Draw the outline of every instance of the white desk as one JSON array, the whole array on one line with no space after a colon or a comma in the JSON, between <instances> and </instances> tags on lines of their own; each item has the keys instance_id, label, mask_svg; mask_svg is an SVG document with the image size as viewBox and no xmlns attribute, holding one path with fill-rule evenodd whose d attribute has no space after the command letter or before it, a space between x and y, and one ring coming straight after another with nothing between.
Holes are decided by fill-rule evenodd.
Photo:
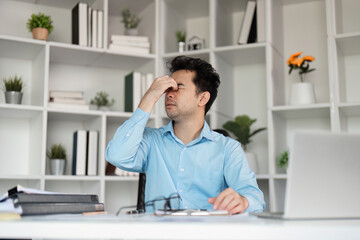
<instances>
[{"instance_id":1,"label":"white desk","mask_svg":"<svg viewBox=\"0 0 360 240\"><path fill-rule=\"evenodd\" d=\"M143 216L123 216L119 217L111 216L87 216L53 217L25 218L20 220L10 221L0 221L0 238L15 238L78 239L300 239L304 240L315 239L360 239L360 220L333 220L289 221L260 219L253 216L191 217L165 217Z\"/></svg>"}]
</instances>

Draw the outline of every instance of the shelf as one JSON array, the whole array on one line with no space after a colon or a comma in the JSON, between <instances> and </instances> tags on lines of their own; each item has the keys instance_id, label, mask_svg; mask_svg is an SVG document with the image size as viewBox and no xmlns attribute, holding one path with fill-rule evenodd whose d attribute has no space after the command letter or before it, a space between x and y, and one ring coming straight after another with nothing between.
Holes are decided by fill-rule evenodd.
<instances>
[{"instance_id":1,"label":"shelf","mask_svg":"<svg viewBox=\"0 0 360 240\"><path fill-rule=\"evenodd\" d=\"M39 180L43 177L40 175L9 175L3 174L0 176L0 180Z\"/></svg>"},{"instance_id":2,"label":"shelf","mask_svg":"<svg viewBox=\"0 0 360 240\"><path fill-rule=\"evenodd\" d=\"M189 51L181 52L173 52L162 54L162 56L164 59L171 60L171 59L177 57L175 56L183 55L191 57L195 57L203 59L209 59L210 50L208 49L202 49L198 50Z\"/></svg>"},{"instance_id":3,"label":"shelf","mask_svg":"<svg viewBox=\"0 0 360 240\"><path fill-rule=\"evenodd\" d=\"M35 58L41 51L45 46L47 42L40 40L29 39L25 38L8 36L4 35L0 35L0 58L13 58L18 59L31 60ZM21 54L17 53L21 52Z\"/></svg>"},{"instance_id":4,"label":"shelf","mask_svg":"<svg viewBox=\"0 0 360 240\"><path fill-rule=\"evenodd\" d=\"M126 181L124 182L129 181L138 181L139 179L139 177L137 176L105 176L105 181Z\"/></svg>"},{"instance_id":5,"label":"shelf","mask_svg":"<svg viewBox=\"0 0 360 240\"><path fill-rule=\"evenodd\" d=\"M19 1L29 3L29 2L33 2L37 4L42 5L59 8L70 9L72 9L78 2L78 0L67 0L63 1L53 0L17 0ZM82 0L81 2L87 3L90 5L97 1L95 0Z\"/></svg>"},{"instance_id":6,"label":"shelf","mask_svg":"<svg viewBox=\"0 0 360 240\"><path fill-rule=\"evenodd\" d=\"M99 176L82 176L64 175L60 175L62 176L56 175L45 175L44 178L45 180L60 181L98 181L102 178Z\"/></svg>"},{"instance_id":7,"label":"shelf","mask_svg":"<svg viewBox=\"0 0 360 240\"><path fill-rule=\"evenodd\" d=\"M90 111L82 110L84 111L76 110L70 110L64 111L62 110L48 109L48 120L53 121L51 120L62 121L85 121L93 119L99 117L101 117L102 113L98 111Z\"/></svg>"},{"instance_id":8,"label":"shelf","mask_svg":"<svg viewBox=\"0 0 360 240\"><path fill-rule=\"evenodd\" d=\"M250 44L238 46L233 46L219 47L214 50L214 51L217 55L221 57L227 62L232 65L245 65L260 64L264 64L265 62L265 50L266 44L264 43L253 43L255 44Z\"/></svg>"},{"instance_id":9,"label":"shelf","mask_svg":"<svg viewBox=\"0 0 360 240\"><path fill-rule=\"evenodd\" d=\"M273 179L287 179L287 174L277 174L273 176Z\"/></svg>"},{"instance_id":10,"label":"shelf","mask_svg":"<svg viewBox=\"0 0 360 240\"><path fill-rule=\"evenodd\" d=\"M26 105L8 104L0 104L0 117L11 118L15 118L22 119L24 118L29 119L41 113L44 109L43 107L31 106Z\"/></svg>"},{"instance_id":11,"label":"shelf","mask_svg":"<svg viewBox=\"0 0 360 240\"><path fill-rule=\"evenodd\" d=\"M268 174L256 174L256 179L259 180L269 180L270 179L270 175Z\"/></svg>"},{"instance_id":12,"label":"shelf","mask_svg":"<svg viewBox=\"0 0 360 240\"><path fill-rule=\"evenodd\" d=\"M319 103L319 104L304 105L296 106L280 106L272 107L271 110L273 113L285 119L297 119L302 118L300 119L311 118L330 118L330 104L323 104Z\"/></svg>"},{"instance_id":13,"label":"shelf","mask_svg":"<svg viewBox=\"0 0 360 240\"><path fill-rule=\"evenodd\" d=\"M344 104L339 104L339 108L342 113L346 115L344 116L351 117L360 117L360 103L342 103Z\"/></svg>"},{"instance_id":14,"label":"shelf","mask_svg":"<svg viewBox=\"0 0 360 240\"><path fill-rule=\"evenodd\" d=\"M355 55L359 55L360 53L360 48L359 44L360 38L360 32L356 32L358 33L354 33L340 34L336 35L335 38L337 45L338 49L340 50L343 55L348 56Z\"/></svg>"}]
</instances>

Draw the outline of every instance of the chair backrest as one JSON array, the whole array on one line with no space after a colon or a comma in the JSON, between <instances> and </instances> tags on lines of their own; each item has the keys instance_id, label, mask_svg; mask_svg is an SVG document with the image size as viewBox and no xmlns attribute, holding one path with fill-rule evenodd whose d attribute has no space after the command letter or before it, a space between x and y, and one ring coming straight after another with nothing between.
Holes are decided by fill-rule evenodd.
<instances>
[{"instance_id":1,"label":"chair backrest","mask_svg":"<svg viewBox=\"0 0 360 240\"><path fill-rule=\"evenodd\" d=\"M137 201L137 210L140 210L145 211L145 193L146 177L145 173L140 173L139 176L138 192Z\"/></svg>"}]
</instances>

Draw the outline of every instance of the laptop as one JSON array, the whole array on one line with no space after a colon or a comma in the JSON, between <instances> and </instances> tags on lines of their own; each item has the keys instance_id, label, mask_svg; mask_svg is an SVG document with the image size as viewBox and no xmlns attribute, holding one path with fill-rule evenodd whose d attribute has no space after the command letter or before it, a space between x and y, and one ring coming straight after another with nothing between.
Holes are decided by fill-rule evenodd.
<instances>
[{"instance_id":1,"label":"laptop","mask_svg":"<svg viewBox=\"0 0 360 240\"><path fill-rule=\"evenodd\" d=\"M254 214L260 217L288 219L326 219L349 218L360 218L360 134L315 132L295 132L292 137L289 155L288 175L287 180L285 196L285 203L284 214L266 212Z\"/></svg>"}]
</instances>

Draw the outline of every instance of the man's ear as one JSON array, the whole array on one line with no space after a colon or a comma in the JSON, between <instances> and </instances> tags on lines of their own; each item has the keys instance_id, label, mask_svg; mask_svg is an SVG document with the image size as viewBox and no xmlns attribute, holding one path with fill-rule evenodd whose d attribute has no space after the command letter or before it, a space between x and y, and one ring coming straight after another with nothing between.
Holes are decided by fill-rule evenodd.
<instances>
[{"instance_id":1,"label":"man's ear","mask_svg":"<svg viewBox=\"0 0 360 240\"><path fill-rule=\"evenodd\" d=\"M200 97L199 106L205 106L208 102L210 98L210 93L207 91L200 93Z\"/></svg>"}]
</instances>

